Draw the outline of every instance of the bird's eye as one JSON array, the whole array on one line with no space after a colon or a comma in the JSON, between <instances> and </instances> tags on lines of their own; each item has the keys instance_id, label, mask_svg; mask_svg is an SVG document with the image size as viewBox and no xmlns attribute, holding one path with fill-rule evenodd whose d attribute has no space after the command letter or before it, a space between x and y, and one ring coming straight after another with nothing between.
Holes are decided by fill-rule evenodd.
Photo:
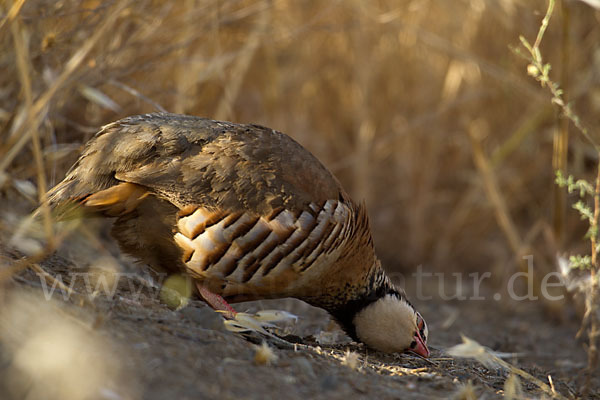
<instances>
[{"instance_id":1,"label":"bird's eye","mask_svg":"<svg viewBox=\"0 0 600 400\"><path fill-rule=\"evenodd\" d=\"M426 324L424 320L418 312L416 314L416 318L417 328L422 339L425 341L427 340L425 331L426 329Z\"/></svg>"},{"instance_id":2,"label":"bird's eye","mask_svg":"<svg viewBox=\"0 0 600 400\"><path fill-rule=\"evenodd\" d=\"M417 311L416 315L416 319L417 327L419 330L420 331L424 329L425 323L423 319L419 313Z\"/></svg>"}]
</instances>

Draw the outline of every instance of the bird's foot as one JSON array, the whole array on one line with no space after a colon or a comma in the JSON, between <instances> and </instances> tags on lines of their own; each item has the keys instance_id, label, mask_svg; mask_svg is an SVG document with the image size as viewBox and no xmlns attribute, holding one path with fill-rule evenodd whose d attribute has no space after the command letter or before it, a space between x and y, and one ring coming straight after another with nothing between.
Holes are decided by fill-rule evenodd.
<instances>
[{"instance_id":1,"label":"bird's foot","mask_svg":"<svg viewBox=\"0 0 600 400\"><path fill-rule=\"evenodd\" d=\"M293 345L273 334L269 330L278 327L273 323L296 321L297 316L288 312L280 310L263 310L253 314L242 312L238 312L232 308L230 304L222 297L212 292L204 286L197 283L196 285L202 299L207 303L216 311L222 314L225 319L224 323L227 330L234 332L243 334L250 338L248 335L258 335L262 340L266 339L277 342L280 346L284 343L293 347Z\"/></svg>"},{"instance_id":2,"label":"bird's foot","mask_svg":"<svg viewBox=\"0 0 600 400\"><path fill-rule=\"evenodd\" d=\"M229 320L236 318L237 313L225 299L219 295L212 292L202 285L197 283L196 285L198 289L199 293L203 300L211 306L215 310L223 314L224 317Z\"/></svg>"}]
</instances>

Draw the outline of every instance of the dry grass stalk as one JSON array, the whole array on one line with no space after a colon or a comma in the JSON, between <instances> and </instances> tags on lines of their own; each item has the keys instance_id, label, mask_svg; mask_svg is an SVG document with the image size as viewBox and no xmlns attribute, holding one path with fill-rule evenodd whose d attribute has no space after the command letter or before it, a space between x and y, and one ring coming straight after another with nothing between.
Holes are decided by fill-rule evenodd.
<instances>
[{"instance_id":1,"label":"dry grass stalk","mask_svg":"<svg viewBox=\"0 0 600 400\"><path fill-rule=\"evenodd\" d=\"M215 113L215 119L231 119L232 113L232 107L238 95L243 81L248 71L252 58L255 54L259 46L270 18L270 7L267 1L257 4L260 6L259 19L254 29L250 32L245 45L241 50L234 64L231 76L232 79L225 86L223 95Z\"/></svg>"},{"instance_id":2,"label":"dry grass stalk","mask_svg":"<svg viewBox=\"0 0 600 400\"><path fill-rule=\"evenodd\" d=\"M540 390L554 398L566 400L566 397L559 393L552 387L525 371L505 361L485 347L473 340L463 335L463 343L447 349L448 354L458 357L473 358L485 365L487 368L499 367L536 385ZM516 384L514 378L510 382L511 376L507 381L506 386L510 388L511 392L517 390Z\"/></svg>"},{"instance_id":3,"label":"dry grass stalk","mask_svg":"<svg viewBox=\"0 0 600 400\"><path fill-rule=\"evenodd\" d=\"M552 166L554 171L560 171L566 175L567 164L569 131L569 124L570 122L568 118L562 118L559 125L555 131L553 137L553 151ZM569 11L569 7L565 1L561 1L562 19L561 62L561 80L564 90L564 99L568 104L569 98L568 94L569 82L569 56L570 52L569 39L570 24ZM555 237L559 244L564 240L564 235L566 211L566 193L557 184L553 188L554 207L553 205L553 225Z\"/></svg>"},{"instance_id":4,"label":"dry grass stalk","mask_svg":"<svg viewBox=\"0 0 600 400\"><path fill-rule=\"evenodd\" d=\"M587 373L584 394L587 394L590 389L591 379L597 373L598 361L598 341L600 338L600 322L598 318L598 313L600 313L600 302L598 299L598 291L600 288L599 279L598 251L597 236L600 213L600 163L599 161L595 183L594 200L594 216L590 226L590 230L595 233L590 236L591 254L590 287L586 297L586 311L582 323L582 327L588 325L588 360Z\"/></svg>"},{"instance_id":5,"label":"dry grass stalk","mask_svg":"<svg viewBox=\"0 0 600 400\"><path fill-rule=\"evenodd\" d=\"M33 238L28 238L18 233L11 239L12 245L18 249L27 253L31 246L25 243L21 246L18 241L25 240L34 240L36 244L35 248L32 248L33 252L20 259L13 264L4 268L0 269L0 284L27 268L31 268L34 272L44 275L49 280L54 281L52 276L43 271L38 264L56 251L61 244L72 232L74 225L58 232L53 235L52 239L47 241L43 247ZM36 219L35 215L30 218ZM65 289L60 285L61 289Z\"/></svg>"},{"instance_id":6,"label":"dry grass stalk","mask_svg":"<svg viewBox=\"0 0 600 400\"><path fill-rule=\"evenodd\" d=\"M10 9L5 17L0 22L0 34L6 23L14 21L21 9L25 2L25 0L17 0L15 1L14 1Z\"/></svg>"},{"instance_id":7,"label":"dry grass stalk","mask_svg":"<svg viewBox=\"0 0 600 400\"><path fill-rule=\"evenodd\" d=\"M523 243L517 228L509 212L506 201L501 193L496 177L485 154L481 144L483 132L482 121L474 121L471 125L468 131L471 141L474 162L481 176L487 196L494 209L497 221L514 254L517 265L521 265L522 261L521 257L526 253L526 249L523 245Z\"/></svg>"},{"instance_id":8,"label":"dry grass stalk","mask_svg":"<svg viewBox=\"0 0 600 400\"><path fill-rule=\"evenodd\" d=\"M30 115L33 99L31 76L31 63L28 49L25 45L24 40L26 33L23 28L21 23L18 19L14 19L11 26L12 33L14 42L20 81L22 88L22 92L25 99L25 107L24 111L26 115ZM45 168L39 135L38 127L32 127L32 136L33 150L37 174L37 190L41 207L46 237L50 244L49 246L53 247L51 242L54 240L54 236L52 226L52 220L49 207L46 201L46 192L48 188L46 183Z\"/></svg>"},{"instance_id":9,"label":"dry grass stalk","mask_svg":"<svg viewBox=\"0 0 600 400\"><path fill-rule=\"evenodd\" d=\"M16 274L21 271L27 268L32 266L34 264L38 263L46 258L56 250L50 247L45 249L35 254L21 259L9 267L6 267L0 270L0 284L9 279Z\"/></svg>"},{"instance_id":10,"label":"dry grass stalk","mask_svg":"<svg viewBox=\"0 0 600 400\"><path fill-rule=\"evenodd\" d=\"M125 84L114 79L109 79L108 83L125 91L135 97L147 103L152 105L156 111L161 112L168 112L164 107L152 99L144 95L135 89Z\"/></svg>"},{"instance_id":11,"label":"dry grass stalk","mask_svg":"<svg viewBox=\"0 0 600 400\"><path fill-rule=\"evenodd\" d=\"M27 113L22 124L16 130L13 136L19 138L15 143L11 145L8 151L0 163L0 173L4 172L13 160L38 129L43 120L43 111L48 105L55 95L66 83L96 44L118 19L119 15L129 4L129 1L122 1L117 3L113 11L106 16L102 24L98 27L94 33L74 55L69 60L65 65L64 69L49 88L32 104Z\"/></svg>"}]
</instances>

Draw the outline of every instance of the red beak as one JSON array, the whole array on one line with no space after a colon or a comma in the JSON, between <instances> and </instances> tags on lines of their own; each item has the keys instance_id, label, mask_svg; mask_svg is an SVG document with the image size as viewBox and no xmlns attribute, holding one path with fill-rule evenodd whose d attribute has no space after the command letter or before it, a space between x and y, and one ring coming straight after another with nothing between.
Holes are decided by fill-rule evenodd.
<instances>
[{"instance_id":1,"label":"red beak","mask_svg":"<svg viewBox=\"0 0 600 400\"><path fill-rule=\"evenodd\" d=\"M425 343L418 332L417 333L414 338L417 344L414 348L409 350L421 356L426 358L430 356L430 353Z\"/></svg>"}]
</instances>

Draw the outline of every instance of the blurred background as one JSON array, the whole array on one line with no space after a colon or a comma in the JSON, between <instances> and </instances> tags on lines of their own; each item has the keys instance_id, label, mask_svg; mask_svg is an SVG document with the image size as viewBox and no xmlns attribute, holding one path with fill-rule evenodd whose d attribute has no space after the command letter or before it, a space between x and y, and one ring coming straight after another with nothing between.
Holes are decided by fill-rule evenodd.
<instances>
[{"instance_id":1,"label":"blurred background","mask_svg":"<svg viewBox=\"0 0 600 400\"><path fill-rule=\"evenodd\" d=\"M306 358L303 352L277 352L283 361L276 369L247 368L254 352L251 344L223 333L221 319L206 321L201 304L172 314L153 292L142 296L128 286L132 281L149 288L147 271L122 258L98 220L88 220L67 237L68 228L32 225L38 236L53 237L60 250L18 234L27 216L43 200L45 191L60 181L85 144L102 125L129 115L164 110L244 123L258 123L289 134L316 155L339 179L355 200L367 202L378 254L396 280L416 271L455 273L493 273L485 282L487 292L503 293L509 278L533 261L533 289L538 292L543 275L558 269L556 255L589 254L588 225L572 207L579 198L554 184L556 169L593 182L599 155L557 110L548 91L528 75L528 62L513 51L520 46L520 34L533 44L548 4L540 0L0 0L0 397L20 399L142 398L265 398L277 391L305 399L337 393L339 399L359 395L386 398L427 390L420 376L376 380L373 374L352 374L324 359ZM572 302L446 302L439 285L426 294L439 295L431 303L411 296L430 324L433 349L443 349L460 341L459 333L470 335L497 351L528 355L519 361L541 381L553 376L560 392L580 395L584 350L574 337L582 319L574 317ZM587 4L598 1L558 0L540 49L544 60L552 65L550 75L597 142L600 110L600 11ZM478 363L460 363L447 356L432 363L445 384L433 379L428 387L444 399L468 381L495 398L503 386L496 369L483 381ZM339 337L327 316L292 302L286 309L305 317L294 334ZM77 276L119 283L116 300L76 281ZM49 286L73 301L43 301ZM331 373L346 377L334 392L327 380ZM594 371L596 352L589 352L589 376L599 377ZM121 272L136 271L120 281Z\"/></svg>"},{"instance_id":2,"label":"blurred background","mask_svg":"<svg viewBox=\"0 0 600 400\"><path fill-rule=\"evenodd\" d=\"M536 271L556 270L556 252L586 252L589 245L582 239L587 227L570 207L571 199L554 185L554 171L561 162L577 177L595 177L596 153L573 131L564 145L569 125L560 119L547 91L527 75L527 62L510 49L519 46L519 34L533 43L548 3L540 0L422 0L366 1L362 0L244 1L233 0L131 1L30 0L4 2L0 39L0 166L3 201L13 192L32 210L41 192L60 181L86 141L104 124L128 115L164 110L238 122L262 124L289 134L315 154L338 178L355 199L367 201L378 252L389 270L408 272L421 264L430 271L492 271L497 284L518 268L523 255L534 254ZM561 84L579 116L588 124L597 124L600 107L600 13L581 1L559 1L540 50L552 66L552 78ZM34 157L37 139L43 159ZM32 132L24 121L36 127Z\"/></svg>"}]
</instances>

